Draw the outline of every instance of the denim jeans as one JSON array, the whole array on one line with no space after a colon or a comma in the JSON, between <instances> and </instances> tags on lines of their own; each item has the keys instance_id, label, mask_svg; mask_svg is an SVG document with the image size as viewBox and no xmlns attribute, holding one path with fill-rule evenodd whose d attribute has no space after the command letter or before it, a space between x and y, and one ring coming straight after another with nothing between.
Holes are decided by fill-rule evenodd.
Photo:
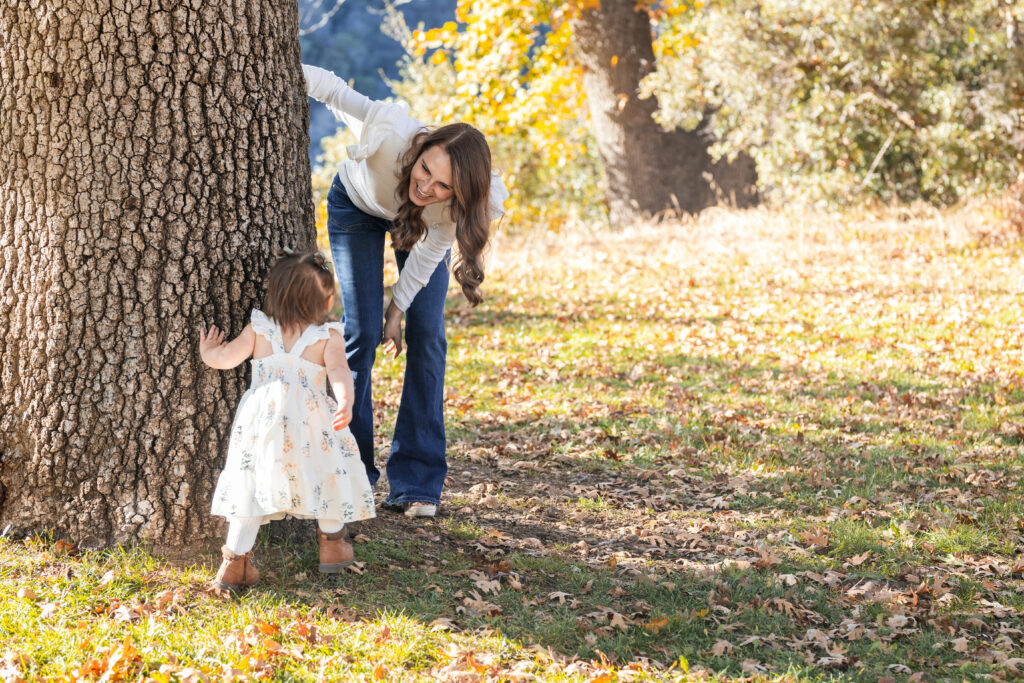
<instances>
[{"instance_id":1,"label":"denim jeans","mask_svg":"<svg viewBox=\"0 0 1024 683\"><path fill-rule=\"evenodd\" d=\"M427 285L416 294L404 316L406 363L401 400L386 468L390 492L385 504L395 505L416 501L438 504L447 471L443 400L447 345L445 334L444 307L449 281L448 263L450 252L432 274ZM335 177L327 199L329 237L336 275L341 289L347 358L354 379L355 393L351 429L371 484L375 486L380 474L374 460L371 372L377 346L381 343L383 328L383 265L385 234L392 227L389 220L367 214L353 204L339 178ZM395 249L399 273L403 268L409 252Z\"/></svg>"}]
</instances>

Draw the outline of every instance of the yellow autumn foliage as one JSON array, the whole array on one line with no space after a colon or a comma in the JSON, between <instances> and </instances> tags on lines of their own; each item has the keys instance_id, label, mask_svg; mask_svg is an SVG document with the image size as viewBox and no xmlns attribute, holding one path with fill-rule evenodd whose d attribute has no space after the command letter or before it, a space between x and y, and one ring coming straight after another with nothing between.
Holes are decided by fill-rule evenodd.
<instances>
[{"instance_id":1,"label":"yellow autumn foliage","mask_svg":"<svg viewBox=\"0 0 1024 683\"><path fill-rule=\"evenodd\" d=\"M556 231L568 223L601 221L604 216L601 163L591 130L580 65L574 58L572 21L581 9L596 4L596 0L557 2L549 0L459 0L455 20L431 29L407 27L400 15L392 11L384 28L405 46L406 54L398 80L388 82L397 97L409 103L413 115L427 123L468 122L483 131L491 146L494 165L511 191L503 224L511 226L541 226ZM685 9L676 4L642 0L655 19L670 27L679 24L669 20ZM332 169L344 152L344 144L335 136L324 142L324 161Z\"/></svg>"},{"instance_id":2,"label":"yellow autumn foliage","mask_svg":"<svg viewBox=\"0 0 1024 683\"><path fill-rule=\"evenodd\" d=\"M597 218L601 212L600 165L590 131L579 66L571 59L572 38L571 19L578 6L563 2L478 0L458 3L455 21L436 28L407 31L402 38L407 52L400 79L390 84L397 95L408 102L419 119L434 122L465 121L479 128L490 141L495 165L513 194L506 207L506 224L519 226L540 224L556 230L568 221Z\"/></svg>"}]
</instances>

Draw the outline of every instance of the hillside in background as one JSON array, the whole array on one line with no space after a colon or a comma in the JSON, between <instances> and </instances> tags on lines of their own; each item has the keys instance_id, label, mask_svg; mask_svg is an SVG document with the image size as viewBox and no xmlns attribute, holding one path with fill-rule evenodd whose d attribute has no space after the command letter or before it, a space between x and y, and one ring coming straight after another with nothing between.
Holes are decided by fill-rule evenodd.
<instances>
[{"instance_id":1,"label":"hillside in background","mask_svg":"<svg viewBox=\"0 0 1024 683\"><path fill-rule=\"evenodd\" d=\"M385 82L385 78L395 78L398 73L398 63L403 54L402 46L381 31L385 2L378 0L368 0L364 2L345 2L323 27L300 38L303 62L329 69L345 79L350 79L356 89L366 95L376 99L388 97L392 94ZM455 0L410 0L399 7L411 28L422 22L426 28L438 26L454 18ZM310 124L310 157L312 162L320 152L320 139L335 132L338 124L325 107L311 103ZM311 8L317 3L303 0L299 7L305 14L316 14ZM327 10L334 2L325 2Z\"/></svg>"}]
</instances>

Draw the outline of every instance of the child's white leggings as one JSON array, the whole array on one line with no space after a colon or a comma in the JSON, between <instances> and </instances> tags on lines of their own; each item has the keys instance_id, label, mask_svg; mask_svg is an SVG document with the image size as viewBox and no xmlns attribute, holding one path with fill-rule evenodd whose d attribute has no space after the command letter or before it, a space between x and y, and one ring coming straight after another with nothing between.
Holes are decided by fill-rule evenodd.
<instances>
[{"instance_id":1,"label":"child's white leggings","mask_svg":"<svg viewBox=\"0 0 1024 683\"><path fill-rule=\"evenodd\" d=\"M263 518L229 518L229 528L225 544L230 551L239 555L249 552L253 547ZM337 532L344 528L344 524L336 520L317 519L318 525L322 533L329 534Z\"/></svg>"}]
</instances>

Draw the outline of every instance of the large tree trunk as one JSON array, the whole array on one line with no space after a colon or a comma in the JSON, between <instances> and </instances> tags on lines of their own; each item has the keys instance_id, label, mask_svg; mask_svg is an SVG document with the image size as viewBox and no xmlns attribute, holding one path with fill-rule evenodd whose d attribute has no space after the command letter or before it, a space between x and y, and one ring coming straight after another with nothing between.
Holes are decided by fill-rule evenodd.
<instances>
[{"instance_id":1,"label":"large tree trunk","mask_svg":"<svg viewBox=\"0 0 1024 683\"><path fill-rule=\"evenodd\" d=\"M0 353L0 524L21 532L49 529L91 546L143 539L159 549L192 543L219 529L209 515L210 496L223 459L232 414L248 373L210 371L198 359L196 327L213 321L237 334L260 299L271 252L280 245L309 248L314 241L306 126L307 104L301 75L295 3L249 0L186 3L161 0L5 2L0 10Z\"/></svg>"},{"instance_id":2,"label":"large tree trunk","mask_svg":"<svg viewBox=\"0 0 1024 683\"><path fill-rule=\"evenodd\" d=\"M574 26L577 51L583 66L583 82L600 154L605 167L607 187L606 194L612 224L629 222L641 215L673 208L696 212L723 199L743 206L756 201L755 178L752 160L742 159L735 165L724 161L713 165L707 150L712 140L706 129L665 131L652 119L658 105L654 98L640 99L638 93L640 80L656 68L649 14L634 0L602 0L597 8L584 10Z\"/></svg>"}]
</instances>

